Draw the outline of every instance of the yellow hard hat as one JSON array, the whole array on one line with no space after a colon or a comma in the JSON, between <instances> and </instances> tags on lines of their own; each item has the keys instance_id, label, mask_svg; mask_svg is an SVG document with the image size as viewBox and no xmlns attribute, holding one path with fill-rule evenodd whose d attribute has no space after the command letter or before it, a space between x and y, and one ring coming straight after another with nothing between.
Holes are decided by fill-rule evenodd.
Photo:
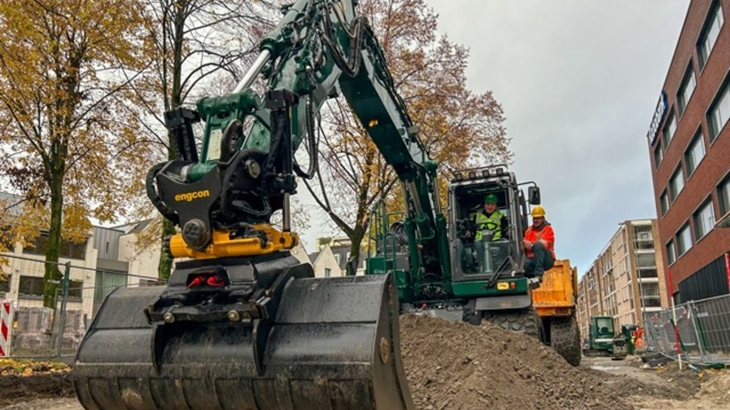
<instances>
[{"instance_id":1,"label":"yellow hard hat","mask_svg":"<svg viewBox=\"0 0 730 410\"><path fill-rule=\"evenodd\" d=\"M546 213L543 207L538 205L533 208L531 214L532 217L544 217Z\"/></svg>"}]
</instances>

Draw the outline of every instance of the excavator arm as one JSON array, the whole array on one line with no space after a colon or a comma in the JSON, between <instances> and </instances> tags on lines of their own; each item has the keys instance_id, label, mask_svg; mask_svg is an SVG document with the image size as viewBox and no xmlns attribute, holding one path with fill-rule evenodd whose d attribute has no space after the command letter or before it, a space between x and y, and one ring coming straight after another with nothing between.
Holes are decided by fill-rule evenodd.
<instances>
[{"instance_id":1,"label":"excavator arm","mask_svg":"<svg viewBox=\"0 0 730 410\"><path fill-rule=\"evenodd\" d=\"M406 228L417 273L446 277L448 258L445 223L437 204L436 163L429 159L389 73L384 55L366 19L355 14L356 0L300 0L285 9L283 21L260 42L260 54L231 94L197 101L196 110L180 108L164 114L177 158L154 166L147 175L147 195L158 210L181 229L165 243L177 261L166 287L117 289L105 299L77 353L74 368L74 385L79 399L86 409L181 409L413 409L400 357L397 296L391 275L315 279L310 263L301 263L288 252L299 240L291 228L290 196L296 193L296 177L311 178L317 166L314 117L325 101L341 92L389 165L393 167L404 186L408 213ZM308 170L300 169L293 155L302 144L307 144L310 158ZM199 154L192 125L203 120L206 125ZM266 80L265 92L259 96L252 88L257 77ZM272 213L281 210L283 218L281 230L271 224ZM411 281L421 283L420 274Z\"/></svg>"}]
</instances>

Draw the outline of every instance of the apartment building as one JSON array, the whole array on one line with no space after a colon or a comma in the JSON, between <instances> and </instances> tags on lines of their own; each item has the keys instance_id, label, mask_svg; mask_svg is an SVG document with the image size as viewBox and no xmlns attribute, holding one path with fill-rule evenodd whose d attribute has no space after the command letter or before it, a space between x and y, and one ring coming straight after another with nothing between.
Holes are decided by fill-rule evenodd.
<instances>
[{"instance_id":1,"label":"apartment building","mask_svg":"<svg viewBox=\"0 0 730 410\"><path fill-rule=\"evenodd\" d=\"M702 299L728 293L730 276L730 229L719 229L721 219L727 221L730 214L730 129L727 125L730 114L730 28L724 23L730 16L730 0L692 0L690 4L647 136L652 167L652 175L661 247L665 256L661 263L669 274L667 279L676 302Z\"/></svg>"},{"instance_id":2,"label":"apartment building","mask_svg":"<svg viewBox=\"0 0 730 410\"><path fill-rule=\"evenodd\" d=\"M620 223L617 230L591 266L580 279L578 289L577 315L582 337L587 337L588 325L591 316L612 316L617 327L628 324L642 325L642 313L660 310L669 303L662 262L662 255L658 232L657 222L654 218L645 220L630 220Z\"/></svg>"}]
</instances>

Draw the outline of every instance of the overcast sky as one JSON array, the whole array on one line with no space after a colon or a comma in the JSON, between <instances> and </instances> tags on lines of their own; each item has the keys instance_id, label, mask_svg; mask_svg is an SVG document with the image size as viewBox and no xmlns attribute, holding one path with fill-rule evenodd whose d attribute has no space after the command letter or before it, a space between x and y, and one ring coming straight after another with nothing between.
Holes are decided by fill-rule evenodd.
<instances>
[{"instance_id":1,"label":"overcast sky","mask_svg":"<svg viewBox=\"0 0 730 410\"><path fill-rule=\"evenodd\" d=\"M469 88L478 93L491 90L504 109L507 131L515 157L513 168L519 180L534 180L539 184L548 219L556 230L556 249L558 258L569 258L583 275L625 219L656 218L646 135L689 4L686 0L426 0L440 15L440 32L456 42L467 46L471 52L467 74ZM309 252L314 251L313 233L308 232L305 238Z\"/></svg>"}]
</instances>

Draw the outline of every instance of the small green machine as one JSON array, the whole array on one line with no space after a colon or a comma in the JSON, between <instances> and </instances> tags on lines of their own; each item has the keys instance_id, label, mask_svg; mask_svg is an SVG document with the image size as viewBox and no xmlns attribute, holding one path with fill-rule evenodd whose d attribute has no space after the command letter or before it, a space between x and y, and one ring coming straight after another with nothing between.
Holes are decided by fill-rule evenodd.
<instances>
[{"instance_id":1,"label":"small green machine","mask_svg":"<svg viewBox=\"0 0 730 410\"><path fill-rule=\"evenodd\" d=\"M602 356L606 357L610 356L618 360L625 358L628 354L628 345L626 337L622 334L616 334L614 327L613 318L609 316L594 316L590 318L588 339L583 351L584 356Z\"/></svg>"}]
</instances>

